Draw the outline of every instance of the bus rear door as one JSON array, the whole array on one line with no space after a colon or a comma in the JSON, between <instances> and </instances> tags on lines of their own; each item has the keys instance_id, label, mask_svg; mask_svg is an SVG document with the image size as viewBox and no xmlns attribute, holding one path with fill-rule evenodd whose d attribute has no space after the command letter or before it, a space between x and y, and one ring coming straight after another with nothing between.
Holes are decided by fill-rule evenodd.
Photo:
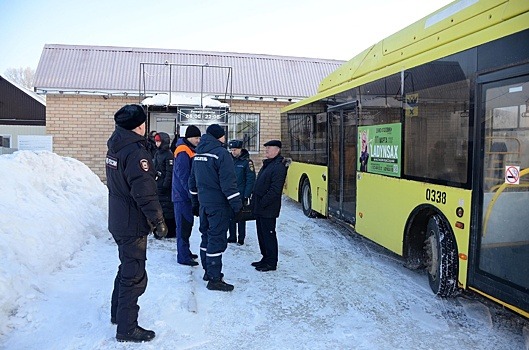
<instances>
[{"instance_id":1,"label":"bus rear door","mask_svg":"<svg viewBox=\"0 0 529 350\"><path fill-rule=\"evenodd\" d=\"M328 188L328 211L329 215L335 217L352 224L355 225L356 195L357 141L357 102L351 104L336 106L328 109L328 115L329 131L328 133L329 141Z\"/></svg>"}]
</instances>

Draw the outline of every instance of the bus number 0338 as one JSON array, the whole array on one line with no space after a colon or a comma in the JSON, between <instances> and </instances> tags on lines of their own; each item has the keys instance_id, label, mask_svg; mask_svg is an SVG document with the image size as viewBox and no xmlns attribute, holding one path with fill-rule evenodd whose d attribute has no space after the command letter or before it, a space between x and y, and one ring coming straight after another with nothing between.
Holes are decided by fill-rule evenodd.
<instances>
[{"instance_id":1,"label":"bus number 0338","mask_svg":"<svg viewBox=\"0 0 529 350\"><path fill-rule=\"evenodd\" d=\"M446 204L446 196L447 198L446 192L428 189L426 191L426 200L429 201L436 203Z\"/></svg>"}]
</instances>

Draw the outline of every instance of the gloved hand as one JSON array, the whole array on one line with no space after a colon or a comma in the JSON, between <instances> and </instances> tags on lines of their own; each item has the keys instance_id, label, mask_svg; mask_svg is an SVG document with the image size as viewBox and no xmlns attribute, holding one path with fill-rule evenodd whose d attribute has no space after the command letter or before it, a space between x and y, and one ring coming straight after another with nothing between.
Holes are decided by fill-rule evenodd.
<instances>
[{"instance_id":1,"label":"gloved hand","mask_svg":"<svg viewBox=\"0 0 529 350\"><path fill-rule=\"evenodd\" d=\"M192 208L192 212L194 216L198 217L199 215L199 205L193 205Z\"/></svg>"},{"instance_id":2,"label":"gloved hand","mask_svg":"<svg viewBox=\"0 0 529 350\"><path fill-rule=\"evenodd\" d=\"M157 223L154 229L153 233L157 236L161 238L167 237L166 236L168 232L168 229L163 219Z\"/></svg>"},{"instance_id":3,"label":"gloved hand","mask_svg":"<svg viewBox=\"0 0 529 350\"><path fill-rule=\"evenodd\" d=\"M243 211L241 210L237 212L234 215L233 221L238 222L239 222L242 217Z\"/></svg>"},{"instance_id":4,"label":"gloved hand","mask_svg":"<svg viewBox=\"0 0 529 350\"><path fill-rule=\"evenodd\" d=\"M241 198L237 196L238 197L233 198L229 200L230 207L231 207L234 213L239 213L237 212L241 211L243 204Z\"/></svg>"}]
</instances>

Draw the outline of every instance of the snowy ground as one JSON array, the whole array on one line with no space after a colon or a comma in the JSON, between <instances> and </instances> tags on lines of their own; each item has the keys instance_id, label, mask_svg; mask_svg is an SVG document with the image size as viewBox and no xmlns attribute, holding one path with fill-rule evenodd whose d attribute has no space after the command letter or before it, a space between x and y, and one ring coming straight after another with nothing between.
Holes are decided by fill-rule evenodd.
<instances>
[{"instance_id":1,"label":"snowy ground","mask_svg":"<svg viewBox=\"0 0 529 350\"><path fill-rule=\"evenodd\" d=\"M0 156L0 181L4 195L0 205L0 252L5 262L0 268L0 349L319 349L491 349L529 350L529 321L473 294L447 299L436 298L429 289L426 275L405 269L397 257L362 238L348 233L325 219L311 219L304 217L298 204L285 198L277 227L280 259L277 272L258 273L249 263L260 258L254 223L249 223L245 246L230 245L224 256L225 279L236 286L231 294L206 290L202 268L177 265L175 257L175 239L158 241L149 237L147 269L149 277L147 291L140 299L140 325L157 331L156 338L151 343L127 344L115 342L115 327L110 322L109 300L118 263L117 249L106 228L106 189L82 163L48 153L19 152L11 156ZM193 251L198 253L199 237L197 221L191 238ZM15 210L5 202L16 204Z\"/></svg>"}]
</instances>

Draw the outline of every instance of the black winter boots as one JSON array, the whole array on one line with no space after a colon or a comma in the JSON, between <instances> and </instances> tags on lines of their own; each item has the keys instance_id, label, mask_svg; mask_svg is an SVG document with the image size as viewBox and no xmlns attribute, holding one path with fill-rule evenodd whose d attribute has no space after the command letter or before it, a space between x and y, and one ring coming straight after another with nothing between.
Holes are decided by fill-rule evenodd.
<instances>
[{"instance_id":1,"label":"black winter boots","mask_svg":"<svg viewBox=\"0 0 529 350\"><path fill-rule=\"evenodd\" d=\"M212 290L223 291L228 292L233 290L234 286L225 282L221 279L215 280L211 279L208 281L207 288L208 290Z\"/></svg>"},{"instance_id":2,"label":"black winter boots","mask_svg":"<svg viewBox=\"0 0 529 350\"><path fill-rule=\"evenodd\" d=\"M137 326L134 330L126 334L122 334L118 333L116 335L116 339L120 342L144 342L152 340L155 336L155 332L150 330L146 330L139 326Z\"/></svg>"}]
</instances>

